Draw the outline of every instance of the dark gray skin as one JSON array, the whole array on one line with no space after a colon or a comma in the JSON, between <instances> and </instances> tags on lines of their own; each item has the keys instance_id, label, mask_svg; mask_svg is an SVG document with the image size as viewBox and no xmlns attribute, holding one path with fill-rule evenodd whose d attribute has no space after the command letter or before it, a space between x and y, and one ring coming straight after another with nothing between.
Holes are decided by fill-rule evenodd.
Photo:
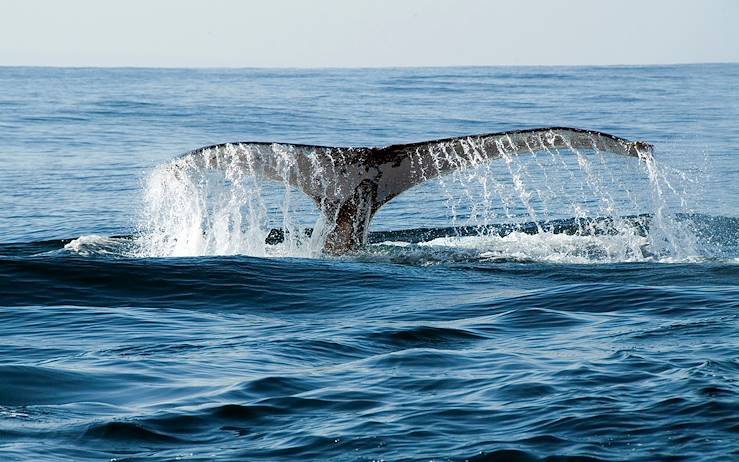
<instances>
[{"instance_id":1,"label":"dark gray skin","mask_svg":"<svg viewBox=\"0 0 739 462\"><path fill-rule=\"evenodd\" d=\"M382 206L406 190L425 181L451 172L495 159L536 151L567 149L591 149L634 157L651 156L653 146L643 141L631 141L601 132L563 127L550 127L449 138L423 142L382 147L335 147L273 143L229 143L204 147L185 154L182 158L202 167L222 168L236 164L248 174L259 175L300 188L313 200L332 226L328 231L323 250L329 254L341 254L352 251L366 242L371 219Z\"/></svg>"}]
</instances>

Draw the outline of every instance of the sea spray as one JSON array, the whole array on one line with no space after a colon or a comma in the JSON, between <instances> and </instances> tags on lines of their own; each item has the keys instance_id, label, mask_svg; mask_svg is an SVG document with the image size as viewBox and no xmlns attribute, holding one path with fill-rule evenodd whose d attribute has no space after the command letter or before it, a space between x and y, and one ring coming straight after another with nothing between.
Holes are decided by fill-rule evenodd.
<instances>
[{"instance_id":1,"label":"sea spray","mask_svg":"<svg viewBox=\"0 0 739 462\"><path fill-rule=\"evenodd\" d=\"M136 238L140 256L183 256L243 254L262 257L269 256L313 256L320 249L319 242L311 241L304 231L306 224L315 220L316 210L304 194L288 184L275 184L266 181L251 161L248 149L245 158L235 156L233 151L219 157L218 165L208 165L195 156L185 156L157 167L145 178L143 203ZM279 246L264 244L270 232L275 227L282 229L284 240ZM284 168L291 168L287 159Z\"/></svg>"},{"instance_id":2,"label":"sea spray","mask_svg":"<svg viewBox=\"0 0 739 462\"><path fill-rule=\"evenodd\" d=\"M429 243L426 247L463 248L467 252L476 245L479 258L506 258L580 262L613 262L652 259L685 259L698 254L691 232L674 218L673 204L685 202L674 187L651 154L641 153L639 162L620 157L605 158L598 149L564 149L529 147L529 155L515 155L506 150L510 140L497 143L502 159L486 161L473 165L465 162L455 150L440 145L416 150L410 161L415 165L423 166L422 157L429 157L436 166L445 163L459 166L452 172L415 188L419 201L443 196L447 215L446 227L472 226L479 230L477 242L474 236L454 236ZM336 217L320 212L321 204L314 204L305 194L286 180L298 172L296 158L289 148L273 144L270 153L275 157L270 180L256 158L265 153L246 145L227 145L206 149L202 155L186 155L155 168L146 179L136 241L139 256L185 256L242 254L261 257L276 256L319 257L327 231L335 225ZM331 186L321 175L336 175L345 154L340 148L324 154L331 161L315 169L311 180L328 195ZM530 223L537 229L536 234L489 235L489 224L509 224ZM551 227L552 220L574 217L577 228L560 237ZM484 145L468 140L463 145L467 157L485 159ZM636 195L628 185L637 181L650 185ZM639 223L625 217L637 215L650 217ZM366 246L363 252L378 252L378 246ZM280 242L268 239L279 230ZM419 202L418 215L424 216L423 203ZM382 222L382 210L374 221ZM403 195L415 195L413 189Z\"/></svg>"}]
</instances>

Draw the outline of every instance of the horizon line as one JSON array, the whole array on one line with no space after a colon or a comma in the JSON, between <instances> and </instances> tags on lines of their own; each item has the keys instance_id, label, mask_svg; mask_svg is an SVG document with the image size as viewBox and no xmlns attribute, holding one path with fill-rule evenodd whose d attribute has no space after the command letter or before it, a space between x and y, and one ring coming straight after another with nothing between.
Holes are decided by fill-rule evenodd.
<instances>
[{"instance_id":1,"label":"horizon line","mask_svg":"<svg viewBox=\"0 0 739 462\"><path fill-rule=\"evenodd\" d=\"M381 70L404 69L483 68L561 68L584 67L611 67L616 68L639 67L664 67L739 64L739 61L707 61L705 62L690 62L631 64L485 64L433 65L399 65L343 66L209 66L167 66L131 65L59 65L31 64L27 65L19 64L0 64L0 68L27 68L50 69L133 69L182 70Z\"/></svg>"}]
</instances>

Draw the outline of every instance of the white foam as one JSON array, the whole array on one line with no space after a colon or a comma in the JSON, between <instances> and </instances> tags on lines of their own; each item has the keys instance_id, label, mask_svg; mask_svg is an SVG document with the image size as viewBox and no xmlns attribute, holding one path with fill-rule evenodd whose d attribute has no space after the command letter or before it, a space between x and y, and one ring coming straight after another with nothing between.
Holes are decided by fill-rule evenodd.
<instances>
[{"instance_id":1,"label":"white foam","mask_svg":"<svg viewBox=\"0 0 739 462\"><path fill-rule=\"evenodd\" d=\"M84 256L103 255L122 256L126 256L130 255L130 251L129 247L130 241L124 239L92 234L94 235L83 235L71 241L64 246L63 250L67 252L78 254Z\"/></svg>"},{"instance_id":2,"label":"white foam","mask_svg":"<svg viewBox=\"0 0 739 462\"><path fill-rule=\"evenodd\" d=\"M579 235L559 234L548 232L529 234L521 232L513 232L505 236L481 236L443 237L416 244L400 241L387 241L371 246L369 252L382 253L384 248L397 248L401 252L414 252L414 259L422 259L425 253L430 260L440 260L444 254L454 261L460 257L465 260L488 261L509 260L518 261L533 261L555 263L601 263L655 261L656 257L648 251L648 238L634 234L629 236L623 235Z\"/></svg>"}]
</instances>

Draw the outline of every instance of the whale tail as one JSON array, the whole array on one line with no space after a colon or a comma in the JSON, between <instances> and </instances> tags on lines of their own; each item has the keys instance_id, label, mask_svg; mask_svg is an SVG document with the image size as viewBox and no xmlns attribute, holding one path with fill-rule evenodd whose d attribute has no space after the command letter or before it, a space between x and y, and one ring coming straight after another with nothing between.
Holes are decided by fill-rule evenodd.
<instances>
[{"instance_id":1,"label":"whale tail","mask_svg":"<svg viewBox=\"0 0 739 462\"><path fill-rule=\"evenodd\" d=\"M181 158L205 168L224 168L236 165L243 175L254 175L282 182L300 189L316 203L327 225L323 238L323 251L332 254L341 254L352 250L365 243L372 218L382 206L406 190L427 180L464 168L477 165L494 159L546 150L573 149L589 149L636 157L651 156L653 145L640 141L631 141L602 132L562 127L552 127L475 135L380 147L333 147L296 144L240 142L207 146L184 154Z\"/></svg>"}]
</instances>

